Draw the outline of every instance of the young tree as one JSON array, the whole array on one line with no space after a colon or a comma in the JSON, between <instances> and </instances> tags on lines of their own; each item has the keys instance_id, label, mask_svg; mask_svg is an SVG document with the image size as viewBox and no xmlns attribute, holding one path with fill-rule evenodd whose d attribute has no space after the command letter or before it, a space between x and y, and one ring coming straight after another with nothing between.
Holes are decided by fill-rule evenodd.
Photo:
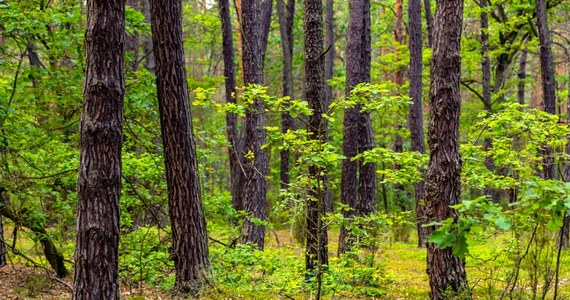
<instances>
[{"instance_id":1,"label":"young tree","mask_svg":"<svg viewBox=\"0 0 570 300\"><path fill-rule=\"evenodd\" d=\"M288 96L293 98L293 73L292 69L293 61L293 25L295 9L295 0L287 0L287 4L284 0L277 0L277 8L279 19L281 41L283 56L283 96ZM283 149L280 153L280 180L282 189L288 189L290 181L289 175L290 165L290 153L289 149ZM281 114L281 128L283 133L294 129L294 120L287 111Z\"/></svg>"},{"instance_id":2,"label":"young tree","mask_svg":"<svg viewBox=\"0 0 570 300\"><path fill-rule=\"evenodd\" d=\"M243 168L243 176L241 187L241 198L243 202L244 210L250 215L244 219L241 242L254 244L260 249L264 248L265 227L253 219L264 220L266 209L266 186L265 177L268 172L268 157L267 150L262 148L266 141L265 118L262 99L256 98L247 108L244 128L245 132L241 156L241 164ZM244 85L256 84L263 85L263 58L262 41L263 35L261 17L260 0L243 0L241 4L241 23L244 39L242 44Z\"/></svg>"},{"instance_id":3,"label":"young tree","mask_svg":"<svg viewBox=\"0 0 570 300\"><path fill-rule=\"evenodd\" d=\"M176 275L175 290L181 293L196 293L211 281L211 268L209 257L206 224L202 206L195 144L189 107L188 88L186 78L182 37L182 6L180 0L166 0L162 1L151 1L151 25L156 67L157 94L159 102L160 118L165 160L169 203L169 212L173 239L171 253L171 257L174 262Z\"/></svg>"},{"instance_id":4,"label":"young tree","mask_svg":"<svg viewBox=\"0 0 570 300\"><path fill-rule=\"evenodd\" d=\"M310 139L317 141L322 144L327 142L327 122L322 115L326 113L325 98L325 87L323 45L323 31L322 0L305 0L304 30L305 38L305 87L307 100L313 112L309 119L308 128ZM316 272L319 284L323 265L328 265L328 248L327 227L322 218L326 211L325 203L327 196L326 170L321 166L309 165L309 175L311 182L307 204L307 230L306 253L306 270Z\"/></svg>"},{"instance_id":5,"label":"young tree","mask_svg":"<svg viewBox=\"0 0 570 300\"><path fill-rule=\"evenodd\" d=\"M344 211L344 217L349 218L355 215L366 215L374 211L376 180L376 166L372 163L365 164L360 160L351 160L358 154L370 149L374 146L369 112L360 112L362 107L358 105L346 110L344 118L343 147L343 153L346 158L342 165L341 192L341 203L350 206L352 210ZM350 0L349 5L349 25L347 35L347 64L346 89L347 95L357 84L366 83L370 81L371 52L370 35L370 0ZM339 238L339 253L343 253L351 247L351 236L343 226Z\"/></svg>"},{"instance_id":6,"label":"young tree","mask_svg":"<svg viewBox=\"0 0 570 300\"><path fill-rule=\"evenodd\" d=\"M422 39L421 16L421 4L420 0L409 0L408 5L409 27L409 39L410 65L408 74L410 81L410 90L409 95L413 102L409 106L408 125L411 137L412 150L425 154L424 130L423 123L422 86ZM427 230L423 226L425 223L424 208L423 201L425 201L425 182L422 181L415 184L416 213L418 237L418 247L425 247L427 240Z\"/></svg>"},{"instance_id":7,"label":"young tree","mask_svg":"<svg viewBox=\"0 0 570 300\"><path fill-rule=\"evenodd\" d=\"M449 206L460 203L461 183L461 164L459 150L459 118L461 101L460 88L461 63L460 46L462 30L463 0L438 0L435 18L433 53L431 68L430 101L431 118L428 131L428 142L430 149L430 157L426 179L426 214L428 222L439 221L449 218L458 219L457 212ZM427 271L431 288L430 299L446 299L452 295L460 295L465 298L469 298L469 294L465 271L464 260L452 254L452 248L438 249L434 243L427 243ZM429 233L433 232L433 227L429 227Z\"/></svg>"},{"instance_id":8,"label":"young tree","mask_svg":"<svg viewBox=\"0 0 570 300\"><path fill-rule=\"evenodd\" d=\"M74 299L119 299L118 264L118 246L120 230L119 223L119 202L121 186L121 157L123 113L124 83L125 0L101 0L88 2L87 13L87 23L85 35L86 73L83 110L80 126L80 160L78 180L77 227L75 258Z\"/></svg>"}]
</instances>

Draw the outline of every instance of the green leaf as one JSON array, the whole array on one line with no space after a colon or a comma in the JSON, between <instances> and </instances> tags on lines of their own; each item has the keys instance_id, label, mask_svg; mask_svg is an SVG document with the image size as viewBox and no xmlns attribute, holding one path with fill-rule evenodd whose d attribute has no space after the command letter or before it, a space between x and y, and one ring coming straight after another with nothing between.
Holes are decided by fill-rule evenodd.
<instances>
[{"instance_id":1,"label":"green leaf","mask_svg":"<svg viewBox=\"0 0 570 300\"><path fill-rule=\"evenodd\" d=\"M453 254L461 258L465 258L465 255L469 253L468 250L468 246L466 238L463 234L459 234L457 237L453 246Z\"/></svg>"}]
</instances>

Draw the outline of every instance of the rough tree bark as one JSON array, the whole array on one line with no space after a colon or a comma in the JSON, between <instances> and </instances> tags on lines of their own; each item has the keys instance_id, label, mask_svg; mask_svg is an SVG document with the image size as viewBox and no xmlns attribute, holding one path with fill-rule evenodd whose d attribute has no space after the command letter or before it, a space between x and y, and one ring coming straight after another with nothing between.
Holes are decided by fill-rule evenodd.
<instances>
[{"instance_id":1,"label":"rough tree bark","mask_svg":"<svg viewBox=\"0 0 570 300\"><path fill-rule=\"evenodd\" d=\"M408 126L410 131L412 145L411 149L420 153L425 153L424 131L423 124L422 85L422 39L421 16L421 4L420 0L409 0L408 6L409 26L409 38L410 66L408 76L410 80L410 91L409 95L413 102L409 106ZM424 214L425 188L425 183L423 180L415 184L415 192L418 239L418 247L422 248L426 246L427 236L427 230L423 226L426 222Z\"/></svg>"},{"instance_id":2,"label":"rough tree bark","mask_svg":"<svg viewBox=\"0 0 570 300\"><path fill-rule=\"evenodd\" d=\"M228 0L218 0L219 11L221 20L222 40L224 66L225 86L225 93L226 103L236 103L236 80L232 29L230 13ZM242 210L243 207L239 192L239 180L241 173L239 166L239 143L238 120L237 115L229 111L226 115L226 132L229 145L230 180L232 200L232 205L235 210Z\"/></svg>"},{"instance_id":3,"label":"rough tree bark","mask_svg":"<svg viewBox=\"0 0 570 300\"><path fill-rule=\"evenodd\" d=\"M295 9L295 0L287 0L287 4L283 2L286 0L277 0L277 10L279 18L280 32L284 66L283 67L283 96L288 96L293 99L293 74L292 70L293 46L293 24ZM289 174L290 168L290 152L287 148L280 151L280 178L281 188L286 190L289 188L290 180ZM294 130L294 121L290 114L284 111L281 115L281 128L283 133L285 133L289 130Z\"/></svg>"},{"instance_id":4,"label":"rough tree bark","mask_svg":"<svg viewBox=\"0 0 570 300\"><path fill-rule=\"evenodd\" d=\"M212 272L209 257L206 224L201 201L199 177L197 167L196 149L193 135L185 68L182 35L182 6L180 0L151 0L151 25L154 51L156 62L156 78L162 136L164 148L165 161L169 203L169 213L172 231L172 239L171 258L174 262L176 275L175 289L177 293L189 294L195 294L211 281Z\"/></svg>"},{"instance_id":5,"label":"rough tree bark","mask_svg":"<svg viewBox=\"0 0 570 300\"><path fill-rule=\"evenodd\" d=\"M265 220L266 204L266 186L265 177L268 172L268 157L267 150L260 147L266 142L265 119L262 99L254 99L253 103L247 108L245 120L243 148L240 157L243 168L243 181L241 185L241 196L245 211L250 215L244 219L241 239L242 243L250 243L255 245L260 249L264 248L265 227L255 222L252 218ZM246 85L252 84L263 85L263 79L262 29L260 0L243 0L241 4L241 23L244 40L242 44L244 81ZM252 153L253 157L246 157L246 153Z\"/></svg>"},{"instance_id":6,"label":"rough tree bark","mask_svg":"<svg viewBox=\"0 0 570 300\"><path fill-rule=\"evenodd\" d=\"M345 110L344 127L343 153L346 158L342 165L341 192L341 203L354 209L343 212L345 218L350 218L356 215L366 215L374 211L376 180L376 165L371 163L365 164L361 161L350 161L354 156L367 150L373 148L373 138L369 112L360 112L362 106L358 106ZM371 52L370 35L370 0L350 0L349 5L349 25L347 35L347 68L346 89L347 95L358 83L365 83L370 81ZM339 238L339 254L343 253L350 249L352 242L352 238L344 226L342 226Z\"/></svg>"},{"instance_id":7,"label":"rough tree bark","mask_svg":"<svg viewBox=\"0 0 570 300\"><path fill-rule=\"evenodd\" d=\"M323 44L323 29L322 0L305 0L304 30L305 38L305 87L307 100L313 112L309 119L308 128L310 139L326 144L327 138L327 122L321 115L326 112L325 99L325 88ZM322 218L326 211L325 203L327 196L326 170L321 166L309 165L309 174L312 183L309 192L309 198L307 202L307 230L306 253L306 270L315 272L319 283L323 265L328 265L328 248L327 227Z\"/></svg>"},{"instance_id":8,"label":"rough tree bark","mask_svg":"<svg viewBox=\"0 0 570 300\"><path fill-rule=\"evenodd\" d=\"M540 59L543 99L543 108L545 112L552 114L556 114L555 107L556 103L554 63L551 47L547 14L547 5L545 0L535 0L536 7L537 23L540 45ZM543 163L543 179L554 179L554 160L550 155L552 151L547 146L541 151L544 156Z\"/></svg>"},{"instance_id":9,"label":"rough tree bark","mask_svg":"<svg viewBox=\"0 0 570 300\"><path fill-rule=\"evenodd\" d=\"M118 266L118 244L120 231L119 222L119 202L121 186L121 155L123 114L124 82L125 0L100 0L87 2L87 23L85 37L86 67L86 79L84 89L84 102L80 125L80 162L78 179L77 230L76 239L75 264L74 299L119 299Z\"/></svg>"},{"instance_id":10,"label":"rough tree bark","mask_svg":"<svg viewBox=\"0 0 570 300\"><path fill-rule=\"evenodd\" d=\"M449 218L458 219L458 213L449 206L460 203L461 183L461 163L459 151L459 120L461 100L460 89L461 62L460 47L462 28L463 0L438 0L434 26L434 37L430 91L430 106L431 118L428 131L428 142L430 149L430 159L426 179L426 214L428 222L439 221ZM439 300L457 296L462 299L470 298L466 277L465 264L463 260L452 254L452 248L438 249L434 243L427 243L427 272L429 276L430 288L430 298ZM428 230L430 234L435 230L432 226Z\"/></svg>"}]
</instances>

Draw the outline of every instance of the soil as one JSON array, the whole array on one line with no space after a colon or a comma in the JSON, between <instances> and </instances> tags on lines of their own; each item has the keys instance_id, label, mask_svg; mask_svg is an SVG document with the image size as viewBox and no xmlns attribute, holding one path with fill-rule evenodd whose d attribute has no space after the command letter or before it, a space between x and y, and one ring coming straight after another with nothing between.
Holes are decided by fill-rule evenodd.
<instances>
[{"instance_id":1,"label":"soil","mask_svg":"<svg viewBox=\"0 0 570 300\"><path fill-rule=\"evenodd\" d=\"M54 300L67 300L72 298L71 288L73 284L71 275L63 279L56 279L44 269L40 268L36 268L19 265L14 265L10 264L0 268L0 300L24 300L31 299ZM161 300L170 298L166 292L145 287L142 290L138 287L131 290L123 284L121 287L121 299L154 299Z\"/></svg>"}]
</instances>

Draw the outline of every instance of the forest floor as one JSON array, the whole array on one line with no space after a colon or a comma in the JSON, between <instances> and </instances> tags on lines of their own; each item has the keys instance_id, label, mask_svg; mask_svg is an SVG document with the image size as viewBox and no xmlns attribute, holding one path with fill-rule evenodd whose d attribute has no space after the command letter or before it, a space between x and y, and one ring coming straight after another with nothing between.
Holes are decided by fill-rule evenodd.
<instances>
[{"instance_id":1,"label":"forest floor","mask_svg":"<svg viewBox=\"0 0 570 300\"><path fill-rule=\"evenodd\" d=\"M391 243L379 249L375 255L376 265L383 270L383 294L379 299L428 299L429 286L426 271L426 249L419 249L410 243ZM44 268L25 266L23 262L11 255L12 262L0 269L0 300L21 299L71 299L72 276L60 280L53 278ZM491 246L476 246L471 250L472 254L467 257L467 270L469 282L473 289L475 299L499 299L504 290L510 289L505 286L508 271L509 259L502 260ZM202 299L312 299L312 294L277 295L267 292L243 293L226 288L220 282L218 292L207 293ZM121 299L141 300L146 299L170 299L168 292L157 287L121 285ZM267 247L272 255L288 247L302 258L302 247L294 243L288 230L272 232L267 241ZM560 270L559 299L570 299L570 253L563 253ZM520 275L523 279L514 291L520 293L512 299L533 299L532 266L525 266ZM349 290L327 295L323 299L365 299L366 297L356 295ZM548 289L545 297L541 296L544 285L541 278L537 276L537 299L552 299L553 286ZM337 233L330 233L331 244L330 255L335 256ZM550 274L554 274L550 268Z\"/></svg>"}]
</instances>

